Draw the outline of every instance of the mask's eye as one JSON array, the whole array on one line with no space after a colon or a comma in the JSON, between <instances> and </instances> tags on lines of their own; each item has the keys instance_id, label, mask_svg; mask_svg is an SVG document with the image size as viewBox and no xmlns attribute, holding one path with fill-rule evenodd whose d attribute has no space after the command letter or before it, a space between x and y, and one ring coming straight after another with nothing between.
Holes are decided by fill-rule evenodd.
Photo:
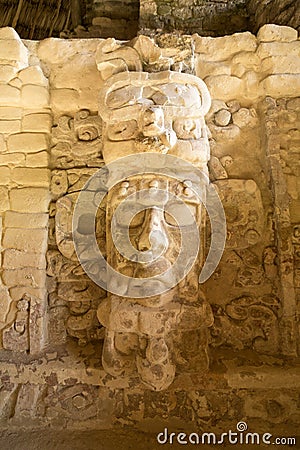
<instances>
[{"instance_id":1,"label":"mask's eye","mask_svg":"<svg viewBox=\"0 0 300 450\"><path fill-rule=\"evenodd\" d=\"M137 121L132 119L132 120L120 122L109 126L108 129L108 138L113 141L120 141L132 139L136 137L138 130Z\"/></svg>"},{"instance_id":2,"label":"mask's eye","mask_svg":"<svg viewBox=\"0 0 300 450\"><path fill-rule=\"evenodd\" d=\"M191 205L172 204L174 205L168 205L167 211L164 212L164 217L165 221L168 225L177 227L182 226L189 226L193 225L196 219L196 213L195 208Z\"/></svg>"},{"instance_id":3,"label":"mask's eye","mask_svg":"<svg viewBox=\"0 0 300 450\"><path fill-rule=\"evenodd\" d=\"M124 227L134 228L142 226L144 222L145 216L145 211L142 211L138 213L132 217L132 212L131 208L126 205L126 207L119 207L117 212L115 212L114 217L116 221L119 226Z\"/></svg>"},{"instance_id":4,"label":"mask's eye","mask_svg":"<svg viewBox=\"0 0 300 450\"><path fill-rule=\"evenodd\" d=\"M187 119L178 119L174 121L173 127L176 134L179 139L197 139L201 138L201 124L199 119L191 119L185 118Z\"/></svg>"}]
</instances>

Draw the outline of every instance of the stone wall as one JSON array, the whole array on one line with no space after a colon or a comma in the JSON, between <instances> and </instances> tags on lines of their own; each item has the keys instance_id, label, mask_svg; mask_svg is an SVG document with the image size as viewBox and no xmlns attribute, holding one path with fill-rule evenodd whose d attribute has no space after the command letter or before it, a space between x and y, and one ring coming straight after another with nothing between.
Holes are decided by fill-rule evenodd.
<instances>
[{"instance_id":1,"label":"stone wall","mask_svg":"<svg viewBox=\"0 0 300 450\"><path fill-rule=\"evenodd\" d=\"M174 0L165 2L160 0L140 0L140 26L142 30L147 29L152 30L161 29L164 31L176 31L183 32L187 34L198 33L204 36L219 36L249 29L248 24L249 15L246 8L247 0L240 0L236 1L228 0L221 1L217 0L206 1L198 0L191 2L188 0Z\"/></svg>"},{"instance_id":2,"label":"stone wall","mask_svg":"<svg viewBox=\"0 0 300 450\"><path fill-rule=\"evenodd\" d=\"M167 390L160 392L148 390L134 377L114 379L104 371L101 360L103 330L96 318L96 311L106 293L87 278L76 259L72 242L71 223L74 201L87 179L104 164L102 154L102 123L98 115L98 93L104 82L96 66L96 51L101 39L79 40L48 39L40 42L21 41L12 29L1 29L0 140L0 161L2 237L1 250L1 383L1 428L13 430L22 427L57 427L104 429L126 427L152 432L152 438L166 426L172 429L225 432L243 418L252 431L293 436L299 422L297 357L299 337L297 318L299 307L299 90L300 86L299 43L295 29L266 25L255 36L247 32L219 38L194 36L182 39L179 46L173 35L159 35L158 42L162 48L162 58L173 58L173 66L195 74L206 82L212 97L212 107L206 119L210 132L211 158L209 164L211 182L215 185L223 202L227 219L228 237L224 255L217 270L203 286L214 313L214 323L210 335L210 368L206 375L181 371ZM104 215L100 212L99 240L103 239Z\"/></svg>"}]
</instances>

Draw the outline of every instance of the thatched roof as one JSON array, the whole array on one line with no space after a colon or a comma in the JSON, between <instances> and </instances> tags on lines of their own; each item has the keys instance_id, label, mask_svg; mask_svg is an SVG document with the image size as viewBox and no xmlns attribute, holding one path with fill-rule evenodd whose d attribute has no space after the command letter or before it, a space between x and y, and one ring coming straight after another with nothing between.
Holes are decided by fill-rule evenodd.
<instances>
[{"instance_id":1,"label":"thatched roof","mask_svg":"<svg viewBox=\"0 0 300 450\"><path fill-rule=\"evenodd\" d=\"M72 26L71 5L75 0L0 0L0 27L9 26L14 27L22 39L41 39L52 36L59 36L60 32L65 29L70 29Z\"/></svg>"}]
</instances>

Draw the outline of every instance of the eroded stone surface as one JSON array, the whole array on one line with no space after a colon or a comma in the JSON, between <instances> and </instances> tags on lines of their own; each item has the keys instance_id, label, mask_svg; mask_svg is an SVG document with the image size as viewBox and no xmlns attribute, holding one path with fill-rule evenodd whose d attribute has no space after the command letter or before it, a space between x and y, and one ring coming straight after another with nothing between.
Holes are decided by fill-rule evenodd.
<instances>
[{"instance_id":1,"label":"eroded stone surface","mask_svg":"<svg viewBox=\"0 0 300 450\"><path fill-rule=\"evenodd\" d=\"M0 39L17 41L10 47L18 50L19 60L1 60L0 155L0 208L2 221L0 290L1 368L1 429L40 426L104 428L126 426L162 431L161 422L182 430L194 426L226 432L245 416L252 430L265 432L269 426L279 435L293 434L299 421L297 398L298 371L294 359L299 353L297 317L300 290L299 173L299 43L293 30L270 25L255 36L248 33L217 39L196 36L177 39L172 35L160 35L158 49L145 35L125 45L112 40L103 41L98 50L99 40L48 40L29 46L29 60L14 31L5 29ZM143 301L109 294L88 278L76 257L72 240L72 212L79 193L88 179L106 162L140 150L177 155L208 171L211 182L217 186L225 207L228 237L222 260L211 278L199 289L197 276L203 262L203 256L187 278L167 294ZM142 176L125 180L108 194L108 202L101 203L96 220L96 236L103 253L114 267L131 274L138 269L141 277L167 266L176 256L181 242L173 220L156 212L137 217L130 230L134 244L145 249L149 243L147 236L154 222L166 238L170 249L165 260L143 267L125 260L112 246L109 224L118 204L132 193L159 188L176 191L193 210L206 233L201 242L209 249L209 223L204 224L203 209L193 198L189 176L177 183L165 177ZM204 123L202 106L207 98L200 77L211 87L212 105ZM88 222L85 217L79 225L80 232L89 233ZM107 82L102 92L98 115L98 90ZM92 192L93 201L97 201L97 192Z\"/></svg>"}]
</instances>

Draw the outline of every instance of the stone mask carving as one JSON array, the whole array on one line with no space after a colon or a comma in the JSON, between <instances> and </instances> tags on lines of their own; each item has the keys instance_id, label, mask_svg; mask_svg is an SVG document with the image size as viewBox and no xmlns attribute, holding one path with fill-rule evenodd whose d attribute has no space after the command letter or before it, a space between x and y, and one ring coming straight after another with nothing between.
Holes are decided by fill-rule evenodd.
<instances>
[{"instance_id":1,"label":"stone mask carving","mask_svg":"<svg viewBox=\"0 0 300 450\"><path fill-rule=\"evenodd\" d=\"M169 154L191 163L206 173L209 156L209 145L204 117L210 106L210 97L204 82L192 75L164 70L154 73L143 72L143 67L166 68L168 61L162 57L159 49L148 38L133 41L132 46L118 46L113 40L107 40L98 51L98 68L106 81L100 94L99 113L103 121L103 156L106 164L128 155L144 153ZM143 298L125 295L128 291L128 285L118 285L119 295L109 293L98 309L98 319L106 330L102 359L105 370L115 377L131 375L137 372L145 385L154 390L166 389L173 380L176 372L202 372L208 368L207 343L207 331L213 322L213 316L198 283L203 254L203 245L199 257L186 277L174 286L173 280L168 280L173 287L160 294ZM107 204L107 262L119 272L130 277L147 278L164 272L176 262L181 244L180 230L171 211L166 212L163 207L169 200L169 193L178 196L188 206L192 217L203 234L203 209L192 189L193 174L187 172L183 182L164 175L150 174L145 175L141 168L141 175L127 178L109 190ZM141 253L140 259L157 247L164 250L159 256L148 261L137 259L129 261L117 249L111 235L111 224L115 219L118 223L118 230L122 230L122 212L117 214L118 206L132 195L138 195L151 190L152 198L162 192L159 207L152 205L136 214L130 223L128 233L132 247ZM189 216L181 215L185 228L189 227ZM121 231L118 236L121 241L123 236ZM148 49L145 53L145 39Z\"/></svg>"}]
</instances>

